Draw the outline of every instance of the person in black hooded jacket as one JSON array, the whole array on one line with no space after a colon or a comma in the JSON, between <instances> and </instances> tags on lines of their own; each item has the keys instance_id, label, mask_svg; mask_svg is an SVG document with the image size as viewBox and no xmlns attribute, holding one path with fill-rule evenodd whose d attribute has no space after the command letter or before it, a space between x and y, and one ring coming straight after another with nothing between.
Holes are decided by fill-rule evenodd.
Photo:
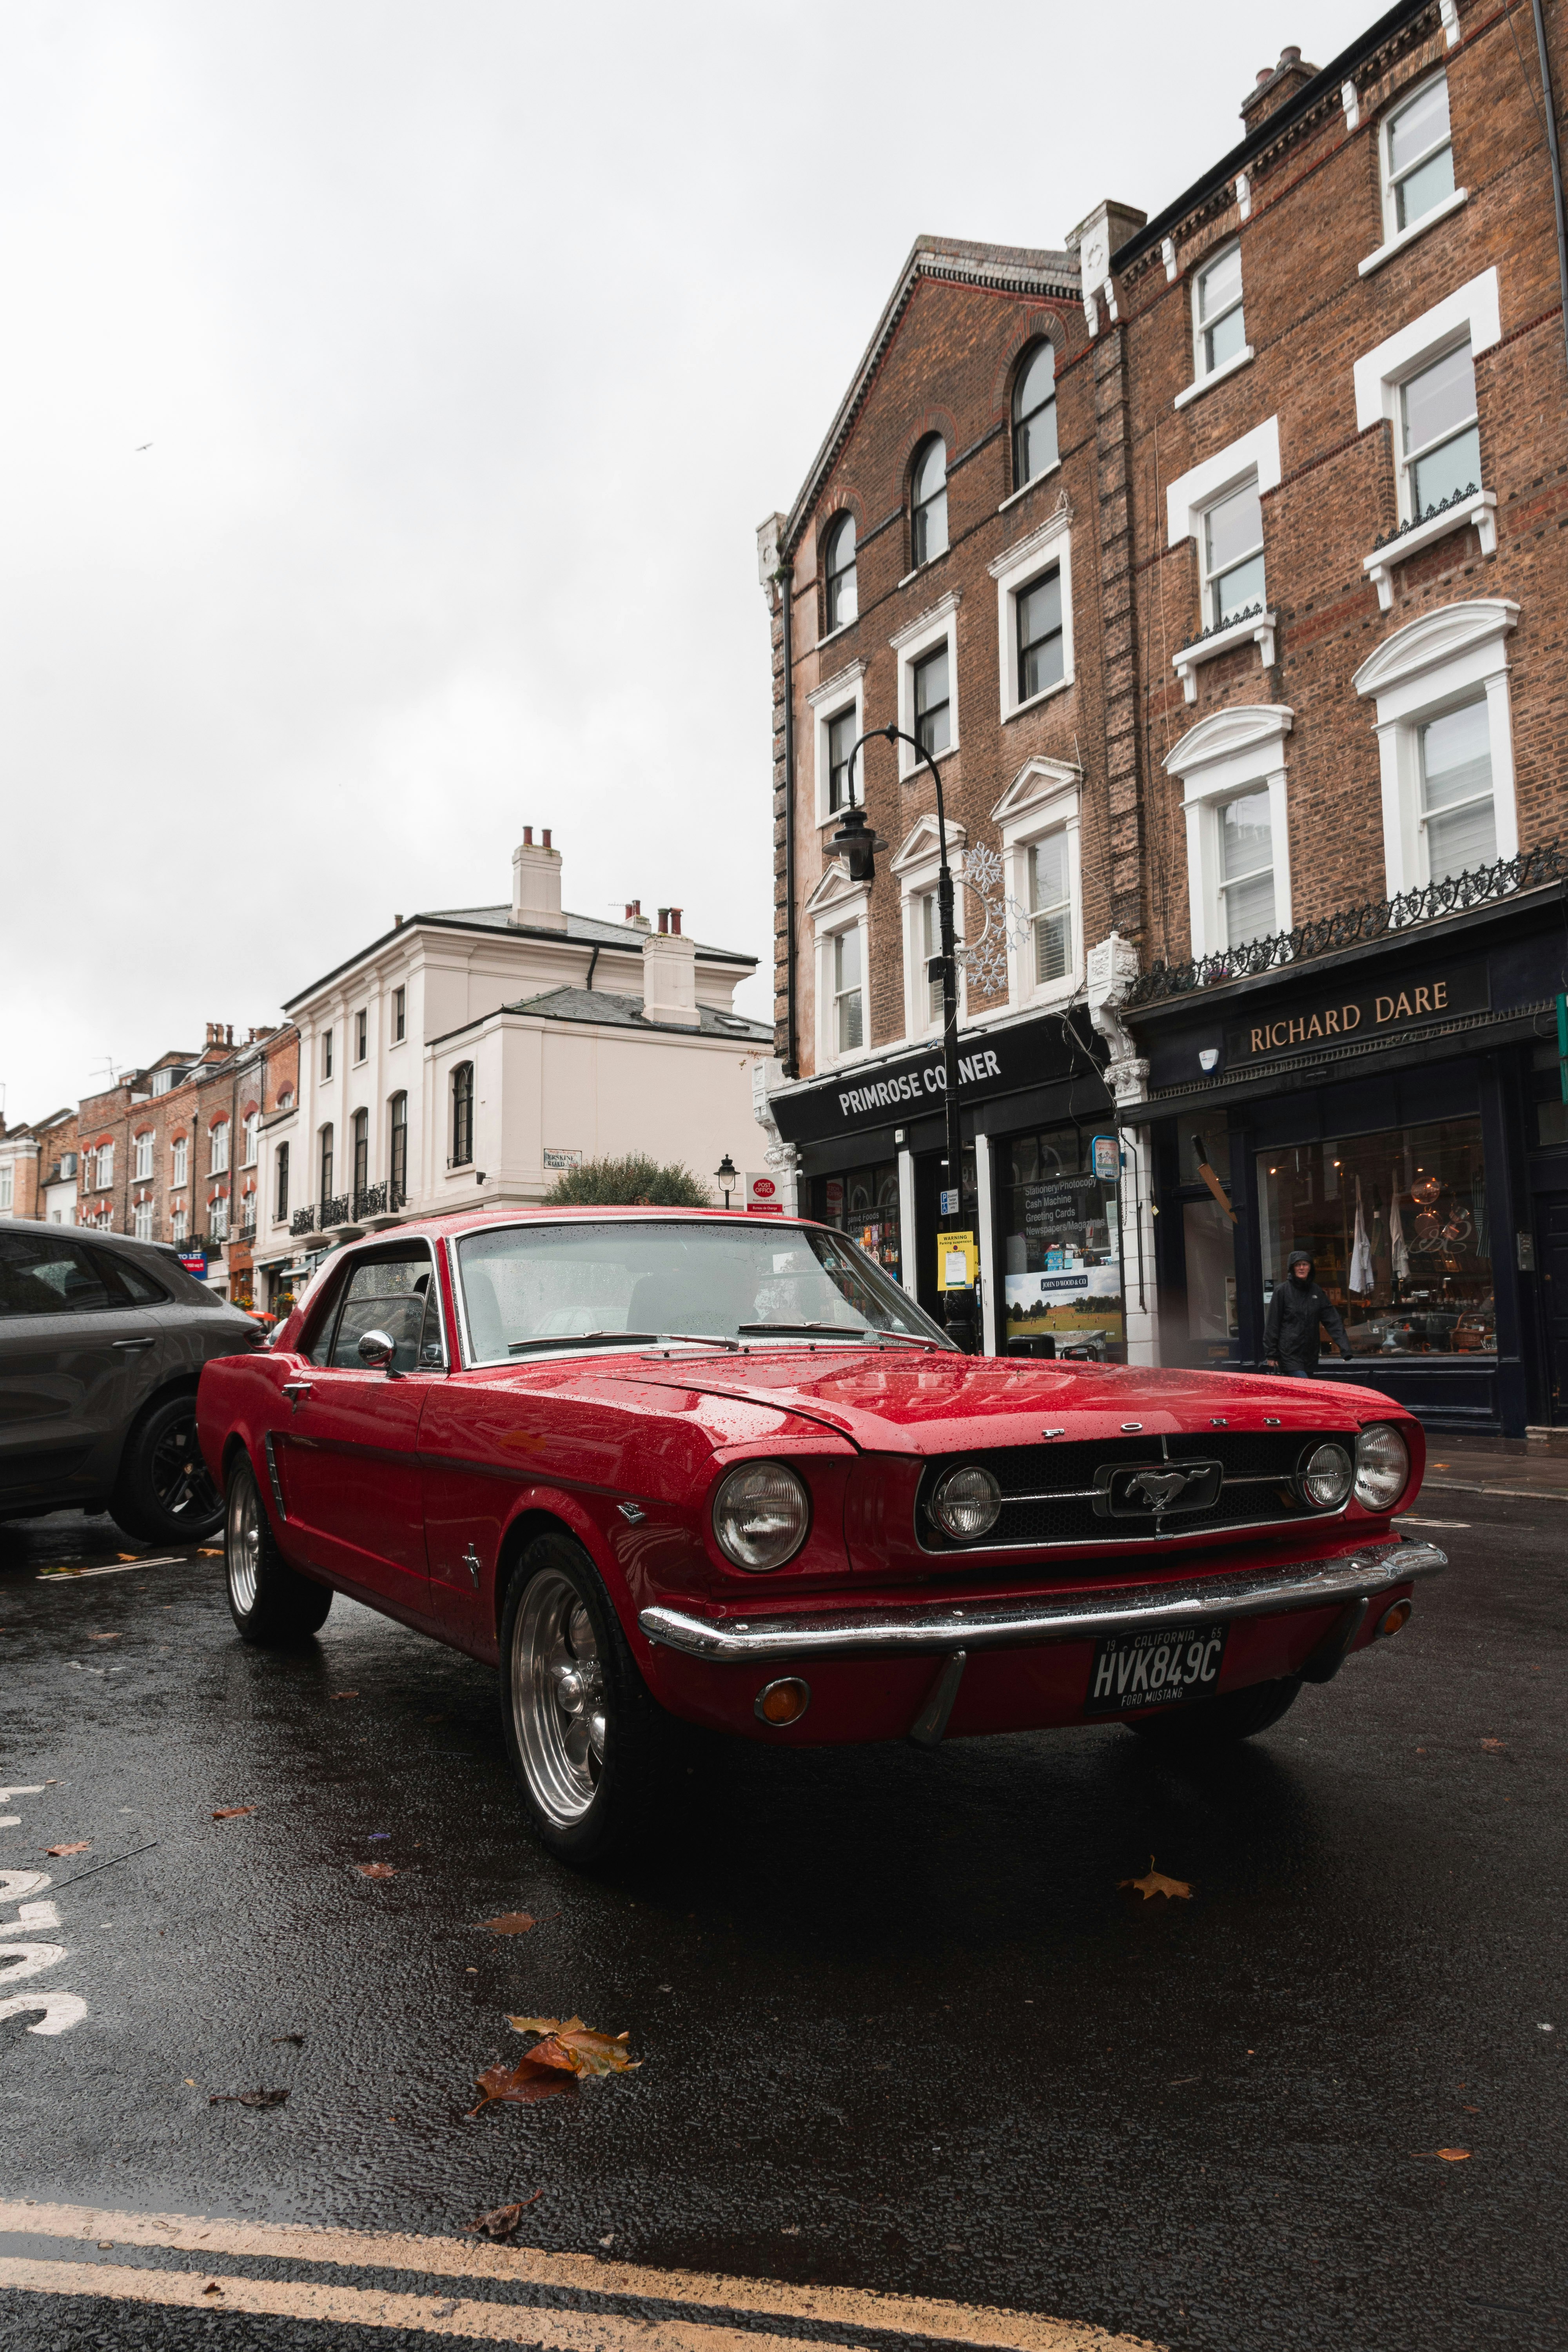
<instances>
[{"instance_id":1,"label":"person in black hooded jacket","mask_svg":"<svg viewBox=\"0 0 1568 2352\"><path fill-rule=\"evenodd\" d=\"M1343 1322L1337 1307L1316 1284L1310 1255L1298 1251L1289 1261L1289 1280L1276 1287L1269 1304L1265 1330L1265 1358L1285 1375L1310 1377L1316 1373L1320 1356L1320 1324L1325 1327L1345 1361L1352 1360Z\"/></svg>"}]
</instances>

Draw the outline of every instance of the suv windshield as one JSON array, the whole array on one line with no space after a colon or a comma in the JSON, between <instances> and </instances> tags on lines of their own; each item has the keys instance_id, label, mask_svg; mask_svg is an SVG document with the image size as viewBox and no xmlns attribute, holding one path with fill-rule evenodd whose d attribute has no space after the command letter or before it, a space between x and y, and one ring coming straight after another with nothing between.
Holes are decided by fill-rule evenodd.
<instances>
[{"instance_id":1,"label":"suv windshield","mask_svg":"<svg viewBox=\"0 0 1568 2352\"><path fill-rule=\"evenodd\" d=\"M580 1339L596 1344L682 1337L764 1343L771 1333L807 1339L819 1334L879 1335L950 1347L947 1339L905 1292L849 1244L827 1230L774 1226L759 1219L758 1223L656 1222L557 1223L480 1231L463 1236L457 1252L474 1360L497 1363Z\"/></svg>"}]
</instances>

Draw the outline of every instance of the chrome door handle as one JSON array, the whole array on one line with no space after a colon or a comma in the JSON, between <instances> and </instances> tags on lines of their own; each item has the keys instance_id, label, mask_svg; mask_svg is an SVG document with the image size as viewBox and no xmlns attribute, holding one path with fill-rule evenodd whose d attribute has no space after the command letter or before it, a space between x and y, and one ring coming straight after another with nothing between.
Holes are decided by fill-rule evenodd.
<instances>
[{"instance_id":1,"label":"chrome door handle","mask_svg":"<svg viewBox=\"0 0 1568 2352\"><path fill-rule=\"evenodd\" d=\"M313 1391L310 1382L296 1381L283 1384L281 1393L290 1401L291 1411L296 1408L300 1399L310 1396Z\"/></svg>"},{"instance_id":2,"label":"chrome door handle","mask_svg":"<svg viewBox=\"0 0 1568 2352\"><path fill-rule=\"evenodd\" d=\"M153 1337L140 1337L115 1339L110 1343L114 1349L126 1350L141 1350L153 1346L156 1342Z\"/></svg>"}]
</instances>

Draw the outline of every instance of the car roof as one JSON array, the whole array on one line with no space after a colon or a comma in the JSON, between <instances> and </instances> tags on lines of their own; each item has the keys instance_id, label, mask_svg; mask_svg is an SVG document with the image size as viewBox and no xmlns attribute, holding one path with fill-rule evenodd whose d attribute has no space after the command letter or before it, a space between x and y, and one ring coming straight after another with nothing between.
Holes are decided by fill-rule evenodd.
<instances>
[{"instance_id":1,"label":"car roof","mask_svg":"<svg viewBox=\"0 0 1568 2352\"><path fill-rule=\"evenodd\" d=\"M765 1220L743 1210L654 1205L605 1206L588 1204L552 1207L520 1204L451 1213L410 1221L365 1237L365 1242L389 1243L405 1235L458 1237L468 1233L498 1226L589 1222L689 1222L736 1223L748 1228L811 1225L821 1222L798 1215L768 1216Z\"/></svg>"}]
</instances>

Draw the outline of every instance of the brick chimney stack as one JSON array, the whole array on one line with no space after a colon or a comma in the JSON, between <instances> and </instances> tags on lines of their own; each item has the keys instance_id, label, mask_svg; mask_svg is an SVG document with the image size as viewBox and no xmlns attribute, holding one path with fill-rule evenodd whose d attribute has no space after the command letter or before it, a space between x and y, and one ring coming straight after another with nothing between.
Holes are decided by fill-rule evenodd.
<instances>
[{"instance_id":1,"label":"brick chimney stack","mask_svg":"<svg viewBox=\"0 0 1568 2352\"><path fill-rule=\"evenodd\" d=\"M1300 46L1289 45L1282 49L1277 66L1258 70L1255 86L1241 103L1240 113L1247 131L1252 131L1316 77L1319 68L1302 59Z\"/></svg>"},{"instance_id":2,"label":"brick chimney stack","mask_svg":"<svg viewBox=\"0 0 1568 2352\"><path fill-rule=\"evenodd\" d=\"M542 828L540 841L536 845L532 824L524 825L522 843L512 852L513 883L510 921L521 927L564 931L567 919L562 908L562 856L552 845L551 828Z\"/></svg>"}]
</instances>

